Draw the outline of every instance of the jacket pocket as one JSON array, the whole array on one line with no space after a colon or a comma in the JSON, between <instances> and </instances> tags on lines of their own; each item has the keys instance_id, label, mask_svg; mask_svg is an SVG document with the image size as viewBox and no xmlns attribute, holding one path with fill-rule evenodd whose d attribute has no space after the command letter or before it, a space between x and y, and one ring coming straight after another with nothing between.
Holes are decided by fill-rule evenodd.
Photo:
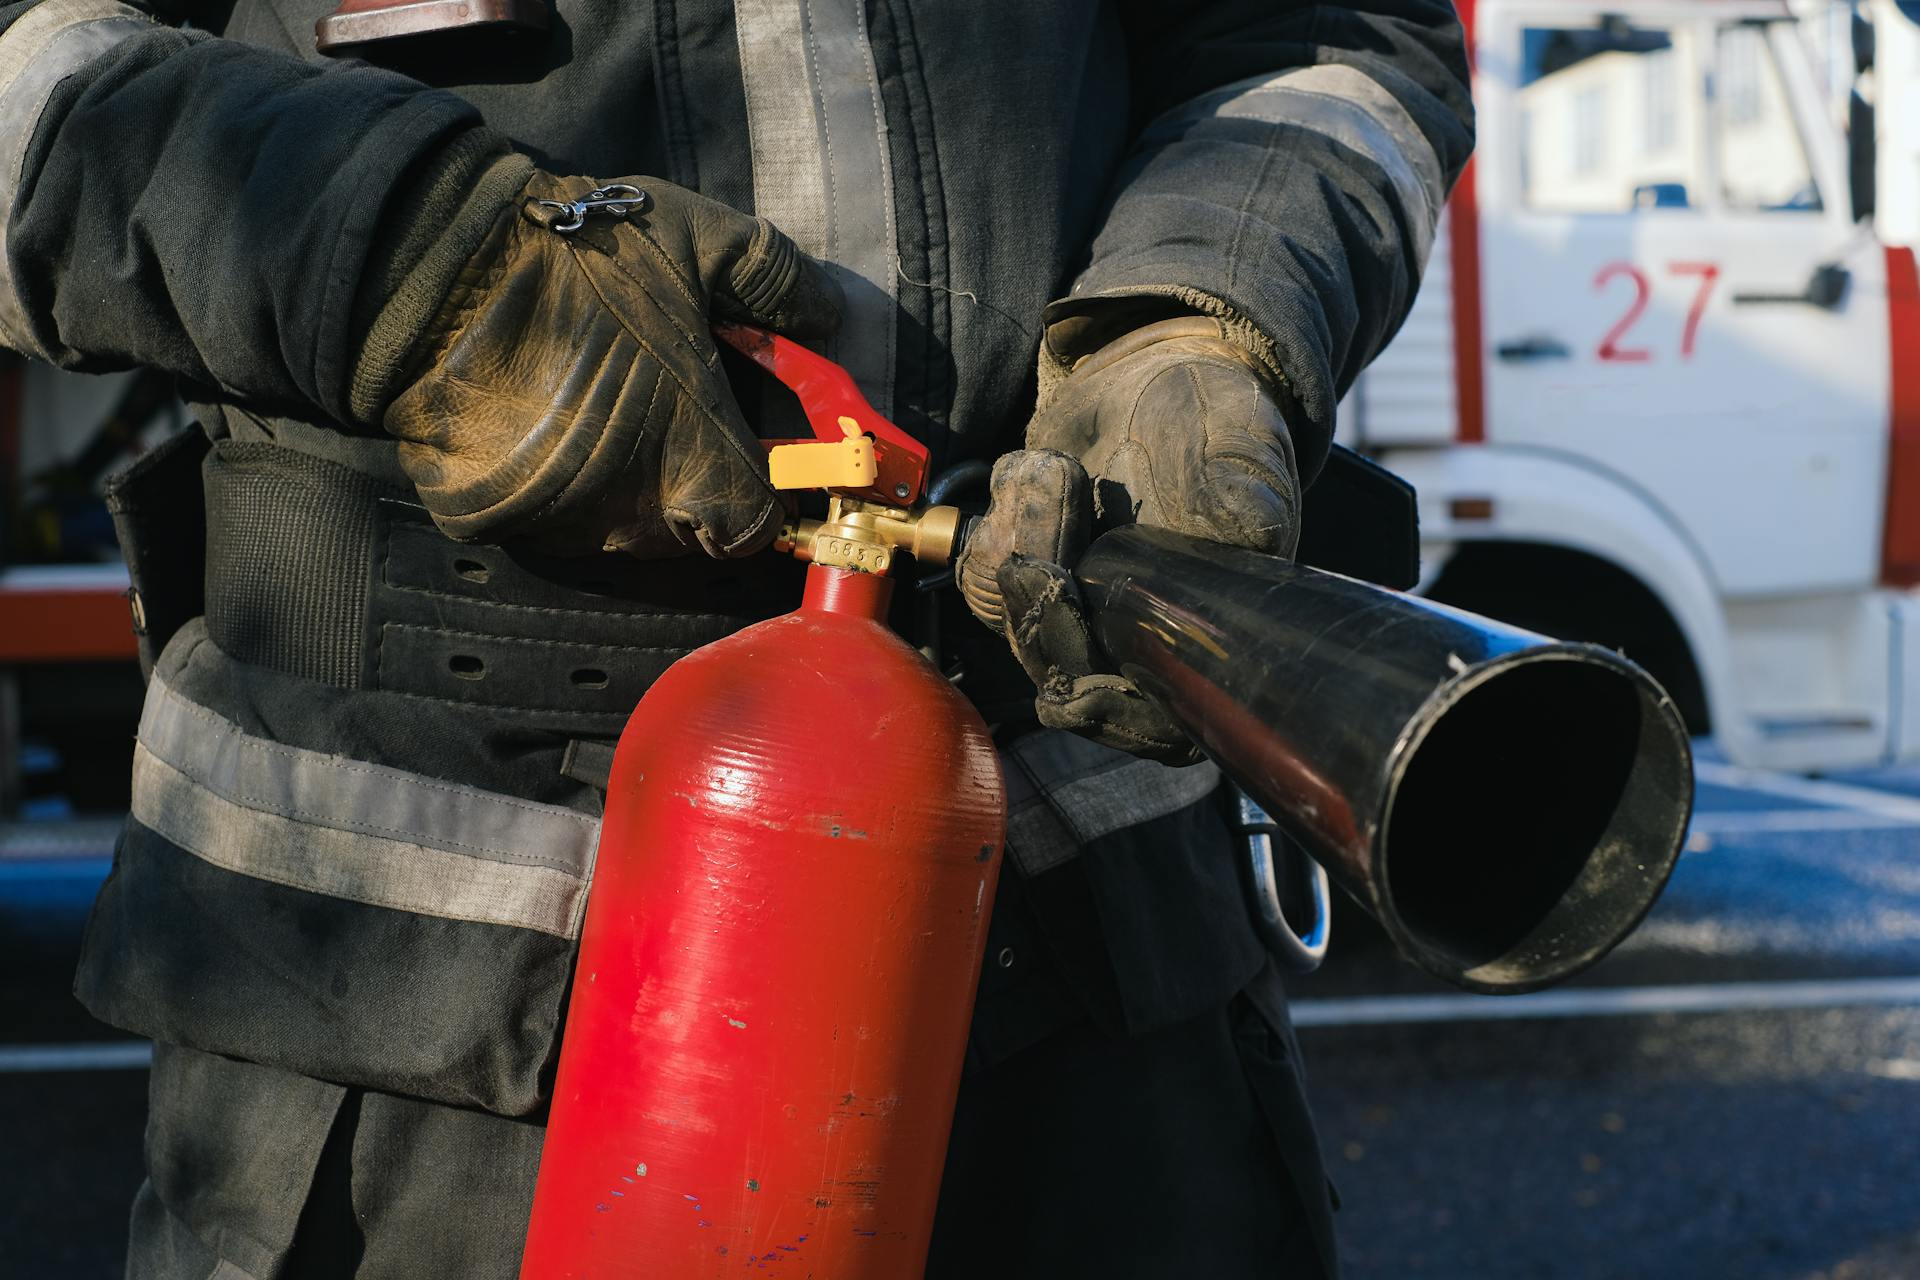
<instances>
[{"instance_id":1,"label":"jacket pocket","mask_svg":"<svg viewBox=\"0 0 1920 1280\"><path fill-rule=\"evenodd\" d=\"M176 434L106 481L106 502L129 573L134 626L143 674L150 674L162 650L180 627L203 611L206 546L201 464L210 447L206 435L195 429Z\"/></svg>"},{"instance_id":2,"label":"jacket pocket","mask_svg":"<svg viewBox=\"0 0 1920 1280\"><path fill-rule=\"evenodd\" d=\"M589 813L419 773L377 759L385 745L443 743L452 766L462 748L524 767L528 751L551 750L556 780L563 739L522 738L520 754L476 749L464 709L301 682L236 663L210 644L197 622L182 631L154 674L136 748L132 811L88 929L75 992L96 1017L158 1040L341 1083L519 1116L542 1105L558 1034L599 824ZM358 739L359 755L291 743L275 722L304 707L302 735L313 741Z\"/></svg>"}]
</instances>

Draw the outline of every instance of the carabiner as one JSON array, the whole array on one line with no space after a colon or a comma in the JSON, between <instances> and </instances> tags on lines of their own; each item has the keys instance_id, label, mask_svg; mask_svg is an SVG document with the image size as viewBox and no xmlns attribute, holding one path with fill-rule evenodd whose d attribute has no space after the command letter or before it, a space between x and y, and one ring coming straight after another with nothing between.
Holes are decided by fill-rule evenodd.
<instances>
[{"instance_id":1,"label":"carabiner","mask_svg":"<svg viewBox=\"0 0 1920 1280\"><path fill-rule=\"evenodd\" d=\"M1237 828L1246 842L1242 868L1252 894L1256 929L1270 956L1287 972L1304 975L1318 969L1328 950L1332 922L1329 881L1325 869L1296 846L1276 851L1274 844L1280 830L1263 808L1245 792L1230 784L1236 804ZM1304 934L1297 931L1284 915L1282 876L1286 870L1304 874L1304 883L1314 922Z\"/></svg>"},{"instance_id":2,"label":"carabiner","mask_svg":"<svg viewBox=\"0 0 1920 1280\"><path fill-rule=\"evenodd\" d=\"M549 229L560 234L569 234L580 229L592 213L605 212L615 217L624 217L631 212L645 212L650 199L643 190L628 184L613 184L590 192L583 198L573 201L537 200L538 206L568 212L568 219L554 222Z\"/></svg>"}]
</instances>

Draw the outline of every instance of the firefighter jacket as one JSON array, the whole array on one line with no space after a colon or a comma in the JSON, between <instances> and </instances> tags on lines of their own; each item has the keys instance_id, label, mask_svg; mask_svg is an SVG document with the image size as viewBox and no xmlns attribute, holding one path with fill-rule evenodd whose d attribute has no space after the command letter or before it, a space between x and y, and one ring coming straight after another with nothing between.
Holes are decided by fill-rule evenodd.
<instances>
[{"instance_id":1,"label":"firefighter jacket","mask_svg":"<svg viewBox=\"0 0 1920 1280\"><path fill-rule=\"evenodd\" d=\"M367 1224L437 1241L449 1275L511 1274L595 845L599 781L626 709L674 657L798 599L791 565L757 561L562 562L444 539L412 498L389 441L350 413L354 357L369 300L422 193L502 136L550 172L661 177L772 220L838 275L846 321L832 348L879 410L931 443L937 465L1019 447L1047 304L1164 297L1219 318L1284 381L1285 411L1309 482L1328 451L1338 397L1408 311L1445 197L1472 144L1461 32L1445 0L931 3L920 0L559 0L546 34L444 33L323 57L312 34L331 0L246 0L133 7L107 0L0 6L0 343L83 372L148 366L174 372L205 431L143 459L113 496L156 652L135 758L133 812L91 925L78 993L99 1016L161 1042L138 1235L193 1275L211 1248L223 1275L280 1275L328 1132L352 1124L355 1197L433 1206L416 1218ZM1008 734L1009 858L1073 997L1119 1034L1144 1032L1224 1004L1264 963L1205 807L1215 768L1164 769L1057 734ZM991 970L976 1037L988 1059L1016 1051L1052 1025L1013 977ZM196 1117L216 1103L233 1119L214 1157ZM787 410L742 399L763 426Z\"/></svg>"}]
</instances>

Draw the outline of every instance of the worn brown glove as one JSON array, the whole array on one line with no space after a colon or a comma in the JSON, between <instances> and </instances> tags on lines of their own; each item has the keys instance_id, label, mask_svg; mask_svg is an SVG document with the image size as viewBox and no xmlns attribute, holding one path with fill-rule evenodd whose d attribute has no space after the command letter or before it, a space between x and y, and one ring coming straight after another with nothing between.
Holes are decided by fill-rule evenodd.
<instances>
[{"instance_id":1,"label":"worn brown glove","mask_svg":"<svg viewBox=\"0 0 1920 1280\"><path fill-rule=\"evenodd\" d=\"M781 510L767 479L764 451L747 426L725 380L709 328L712 319L748 321L798 336L824 336L838 326L837 293L822 271L771 224L654 178L621 179L645 198L601 203L578 218L570 205L609 183L536 173L497 218L408 356L401 388L384 410L383 427L401 440L400 460L441 530L460 540L529 539L544 550L568 554L618 548L639 556L675 555L695 542L711 556L740 556L764 547L777 531Z\"/></svg>"},{"instance_id":2,"label":"worn brown glove","mask_svg":"<svg viewBox=\"0 0 1920 1280\"><path fill-rule=\"evenodd\" d=\"M1113 669L1092 638L1070 569L1094 535L1133 521L1288 557L1298 542L1299 484L1291 441L1266 372L1210 318L1186 317L1151 324L1119 338L1078 362L1041 407L1025 433L1028 449L1002 456L992 472L990 509L972 531L956 570L962 592L978 618L1005 635L1037 688L1036 711L1042 725L1077 732L1104 744L1167 763L1191 763L1198 752L1166 715Z\"/></svg>"}]
</instances>

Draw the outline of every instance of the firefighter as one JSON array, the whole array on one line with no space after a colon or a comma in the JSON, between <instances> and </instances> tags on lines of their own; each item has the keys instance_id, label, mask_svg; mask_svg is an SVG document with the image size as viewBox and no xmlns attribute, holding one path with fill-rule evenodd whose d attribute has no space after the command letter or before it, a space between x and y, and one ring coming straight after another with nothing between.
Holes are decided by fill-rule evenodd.
<instances>
[{"instance_id":1,"label":"firefighter","mask_svg":"<svg viewBox=\"0 0 1920 1280\"><path fill-rule=\"evenodd\" d=\"M1012 803L1008 847L929 1272L933 1277L1334 1275L1330 1205L1278 981L1247 920L1214 768L1103 662L1080 620L1068 569L1098 529L1136 519L1287 555L1343 390L1403 319L1472 132L1461 31L1445 1L930 4L912 0L413 6L422 31L320 51L314 33L328 0L214 0L137 9L111 0L50 0L0 7L0 341L73 370L166 370L205 428L148 455L112 489L151 678L135 754L132 811L90 924L76 992L99 1018L155 1040L144 1184L132 1212L131 1277L508 1277L516 1271L611 741L638 695L676 656L794 602L793 565L765 554L779 511L755 436L789 434L793 406L717 356L708 322L747 319L809 341L851 368L874 405L931 444L937 464L993 459L990 511L957 571L967 604L992 627L942 628L1003 742Z\"/></svg>"}]
</instances>

